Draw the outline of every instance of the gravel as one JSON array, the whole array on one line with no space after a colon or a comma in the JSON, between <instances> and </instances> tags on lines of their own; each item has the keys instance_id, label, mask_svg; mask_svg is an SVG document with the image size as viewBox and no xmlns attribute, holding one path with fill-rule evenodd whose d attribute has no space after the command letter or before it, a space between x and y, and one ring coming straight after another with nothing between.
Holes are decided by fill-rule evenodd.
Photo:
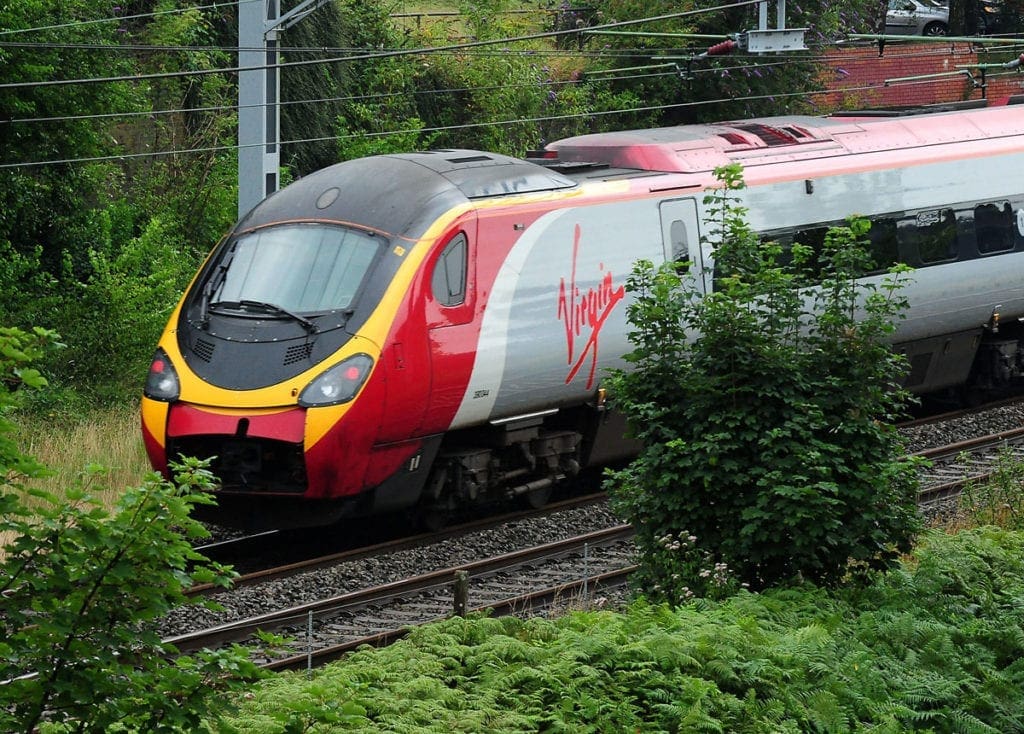
<instances>
[{"instance_id":1,"label":"gravel","mask_svg":"<svg viewBox=\"0 0 1024 734\"><path fill-rule=\"evenodd\" d=\"M906 427L900 430L907 441L907 450L912 453L991 434L1020 428L1024 423L1024 402L1020 402L971 413L952 420Z\"/></svg>"},{"instance_id":2,"label":"gravel","mask_svg":"<svg viewBox=\"0 0 1024 734\"><path fill-rule=\"evenodd\" d=\"M501 527L466 535L437 544L344 563L330 568L306 572L284 579L217 593L214 598L223 611L213 611L194 606L179 607L164 618L158 628L161 635L167 637L214 626L321 599L442 569L450 568L481 559L584 534L620 523L603 503L541 517L508 523Z\"/></svg>"}]
</instances>

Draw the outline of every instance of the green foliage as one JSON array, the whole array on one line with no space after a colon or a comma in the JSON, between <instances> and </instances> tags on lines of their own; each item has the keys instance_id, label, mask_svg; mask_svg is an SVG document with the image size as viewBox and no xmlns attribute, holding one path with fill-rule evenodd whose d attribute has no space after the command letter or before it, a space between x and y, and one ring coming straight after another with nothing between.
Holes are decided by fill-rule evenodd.
<instances>
[{"instance_id":1,"label":"green foliage","mask_svg":"<svg viewBox=\"0 0 1024 734\"><path fill-rule=\"evenodd\" d=\"M199 731L201 718L212 715L223 705L217 693L238 688L258 676L258 670L241 647L180 657L146 624L175 606L190 602L183 592L194 583L211 582L226 586L233 574L193 551L189 539L204 537L208 531L189 517L193 505L210 501L204 492L212 482L205 466L191 462L178 466L174 484L152 474L141 487L127 490L113 512L106 511L90 493L102 470L92 467L64 498L36 490L16 492L5 486L0 530L15 536L6 546L2 569L3 612L0 616L0 680L0 729L30 733L43 722L62 723L79 732L106 732L117 726L127 731Z\"/></svg>"},{"instance_id":2,"label":"green foliage","mask_svg":"<svg viewBox=\"0 0 1024 734\"><path fill-rule=\"evenodd\" d=\"M179 657L147 624L176 605L191 603L183 592L198 581L227 585L234 575L229 569L210 562L192 549L190 540L208 535L208 531L189 516L194 505L209 502L212 477L205 464L191 459L176 467L173 484L153 473L142 487L126 491L113 513L106 510L89 492L101 478L102 468L89 466L80 481L62 496L27 486L23 480L46 471L10 438L13 428L7 413L18 403L16 389L42 388L46 380L29 365L60 345L54 332L37 328L30 333L4 326L0 331L0 534L7 538L0 561L0 731L34 733L41 724L66 724L69 731L199 731L203 717L214 715L224 704L215 694L237 688L259 673L242 648Z\"/></svg>"},{"instance_id":3,"label":"green foliage","mask_svg":"<svg viewBox=\"0 0 1024 734\"><path fill-rule=\"evenodd\" d=\"M692 11L703 11L693 15L631 26L622 30L703 35L694 39L651 36L587 36L585 50L605 52L605 60L596 63L606 68L632 69L607 84L614 91L626 89L636 92L646 105L668 105L667 109L658 112L658 125L700 122L813 112L817 107L812 91L819 90L822 68L813 54L788 54L784 59L774 54L744 54L738 51L723 55L699 57L708 47L730 36L759 27L757 5L723 9L719 0L697 0L682 5L665 0L598 0L592 3L565 3L572 6L589 8L593 23L606 23ZM805 28L805 44L813 50L832 44L849 33L875 31L879 0L806 0L787 5L786 25L790 28ZM657 63L652 57L678 58L678 70L635 70L640 67ZM768 22L774 24L774 8Z\"/></svg>"},{"instance_id":4,"label":"green foliage","mask_svg":"<svg viewBox=\"0 0 1024 734\"><path fill-rule=\"evenodd\" d=\"M55 389L119 400L137 391L153 346L177 295L192 276L200 258L234 218L234 165L226 178L223 153L209 152L203 154L129 158L122 162L82 162L13 169L0 181L0 204L5 212L0 227L0 311L11 326L45 325L67 335L68 349L48 356L40 365ZM155 80L147 86L122 83L30 87L0 92L0 116L14 118L0 127L0 145L6 162L33 162L185 148L207 149L234 142L234 118L217 111L233 103L233 91L226 77L208 76ZM7 29L43 27L24 36L41 44L1 49L7 81L36 81L199 70L232 65L228 53L201 48L214 40L214 17L194 9L169 13L177 4L165 3L147 22L73 24L70 20L111 17L110 4L85 0L61 5L59 18L46 3L20 2L0 8L0 27ZM166 47L164 51L134 55L118 46L123 42ZM156 112L141 125L132 114L148 106ZM67 392L50 392L50 400L66 402ZM24 122L21 118L58 117L50 122ZM46 43L87 45L50 48ZM94 45L110 46L108 54L97 51Z\"/></svg>"},{"instance_id":5,"label":"green foliage","mask_svg":"<svg viewBox=\"0 0 1024 734\"><path fill-rule=\"evenodd\" d=\"M368 82L367 87L376 91L373 95L357 98L346 102L339 117L336 132L339 138L337 144L339 159L344 160L370 155L426 149L432 146L434 136L421 132L425 124L418 118L413 97L415 93L414 68L406 60L396 59L366 65L363 80ZM403 131L398 134L388 134L396 131Z\"/></svg>"},{"instance_id":6,"label":"green foliage","mask_svg":"<svg viewBox=\"0 0 1024 734\"><path fill-rule=\"evenodd\" d=\"M183 241L181 228L152 217L138 235L117 245L109 241L96 243L100 248L89 252L92 273L86 281L74 284L76 297L65 302L64 321L83 325L69 349L62 355L63 360L51 367L60 375L86 374L93 380L119 388L113 397L136 388L143 382L149 358L169 315L200 262L193 251Z\"/></svg>"},{"instance_id":7,"label":"green foliage","mask_svg":"<svg viewBox=\"0 0 1024 734\"><path fill-rule=\"evenodd\" d=\"M991 476L978 480L967 481L958 500L957 512L972 525L997 525L1014 530L1024 530L1024 465L1010 447L1002 447L991 469Z\"/></svg>"},{"instance_id":8,"label":"green foliage","mask_svg":"<svg viewBox=\"0 0 1024 734\"><path fill-rule=\"evenodd\" d=\"M373 133L414 128L407 120L407 88L401 79L411 73L412 63L405 58L373 61L349 61L327 65L296 66L282 75L282 98L286 103L281 109L281 125L288 139L302 142L284 147L282 160L295 175L303 175L341 160L377 152L414 149L416 143L405 136L397 136L403 142L390 149L372 147L393 145L388 137L370 140L364 150L344 136L362 132ZM289 62L322 59L326 55L338 57L352 53L360 55L382 49L402 47L404 40L390 23L387 4L342 0L321 6L310 17L288 29L281 39ZM344 49L323 52L309 49Z\"/></svg>"},{"instance_id":9,"label":"green foliage","mask_svg":"<svg viewBox=\"0 0 1024 734\"><path fill-rule=\"evenodd\" d=\"M676 609L637 603L624 614L598 611L572 613L554 620L480 617L448 620L413 630L408 639L380 650L366 648L308 678L287 673L261 683L222 730L266 734L303 731L400 732L662 732L715 731L733 734L871 731L1011 732L1024 726L1024 536L988 527L955 536L928 534L909 567L892 570L865 588L852 587L831 592L810 585L756 594L742 592L719 603L704 601Z\"/></svg>"},{"instance_id":10,"label":"green foliage","mask_svg":"<svg viewBox=\"0 0 1024 734\"><path fill-rule=\"evenodd\" d=\"M0 326L0 510L5 514L13 501L6 494L7 489L17 487L24 478L40 476L46 471L33 458L21 452L11 435L16 427L9 417L11 412L22 404L24 391L42 388L48 383L38 370L29 365L41 359L48 352L58 350L63 346L55 332L37 327L30 332L11 327Z\"/></svg>"},{"instance_id":11,"label":"green foliage","mask_svg":"<svg viewBox=\"0 0 1024 734\"><path fill-rule=\"evenodd\" d=\"M902 460L901 440L892 423L907 395L897 387L905 368L886 342L904 305L894 277L875 287L855 281L866 256L861 245L868 223L855 219L830 233L815 268L818 286L808 279L809 248L793 247L793 264L782 265L780 247L762 243L745 222L745 210L732 199L743 184L738 165L719 170L724 188L708 198L715 248L714 292L702 295L697 275L680 275L678 264L638 264L626 286L636 297L629 310L633 351L625 357L633 369L615 371L605 386L646 448L627 469L610 474L608 485L617 512L636 527L641 560L640 586L655 598L675 603L716 590L708 585L718 564L731 570L735 581L759 588L800 577L828 584L840 582L848 573L889 567L910 544L918 527L915 466ZM694 575L693 553L707 559ZM693 535L696 540L677 550L678 539Z\"/></svg>"},{"instance_id":12,"label":"green foliage","mask_svg":"<svg viewBox=\"0 0 1024 734\"><path fill-rule=\"evenodd\" d=\"M108 132L110 123L89 116L138 110L143 101L133 86L125 83L25 86L0 90L0 152L0 158L6 163L68 160L104 155L112 150L113 140ZM68 21L108 17L111 4L97 0L79 0L63 4L58 22L51 3L33 0L0 5L0 29L43 28L32 32L8 37L11 41L32 41L27 45L10 44L0 50L5 82L29 84L64 79L114 76L131 72L127 55L97 52L96 46L116 46L118 39L116 24L76 24ZM74 248L79 230L88 228L89 206L113 188L109 183L117 169L104 164L38 166L9 170L0 179L0 207L5 215L0 221L0 241L10 242L17 251L27 254L42 245L47 263L58 262L63 248ZM46 118L48 122L22 122L26 119Z\"/></svg>"}]
</instances>

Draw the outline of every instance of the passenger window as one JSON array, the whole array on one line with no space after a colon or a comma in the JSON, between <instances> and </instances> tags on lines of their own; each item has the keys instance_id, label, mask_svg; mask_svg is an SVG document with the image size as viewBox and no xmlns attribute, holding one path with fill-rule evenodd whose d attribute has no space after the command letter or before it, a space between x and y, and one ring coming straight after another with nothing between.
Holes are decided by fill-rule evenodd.
<instances>
[{"instance_id":1,"label":"passenger window","mask_svg":"<svg viewBox=\"0 0 1024 734\"><path fill-rule=\"evenodd\" d=\"M869 252L872 259L872 266L871 273L877 273L888 272L892 266L896 265L900 260L897 236L897 227L896 220L892 218L878 218L872 220L869 232L870 248Z\"/></svg>"},{"instance_id":2,"label":"passenger window","mask_svg":"<svg viewBox=\"0 0 1024 734\"><path fill-rule=\"evenodd\" d=\"M959 253L958 247L956 218L953 209L924 210L900 223L898 230L898 238L901 245L915 248L922 264L931 264L950 261L956 259Z\"/></svg>"},{"instance_id":3,"label":"passenger window","mask_svg":"<svg viewBox=\"0 0 1024 734\"><path fill-rule=\"evenodd\" d=\"M459 232L445 247L435 264L432 279L432 289L435 300L443 306L454 306L463 303L465 299L468 243L465 234Z\"/></svg>"},{"instance_id":4,"label":"passenger window","mask_svg":"<svg viewBox=\"0 0 1024 734\"><path fill-rule=\"evenodd\" d=\"M1000 205L989 203L979 205L974 208L974 226L977 245L980 254L986 254L1009 251L1013 249L1015 245L1016 218L1008 201Z\"/></svg>"}]
</instances>

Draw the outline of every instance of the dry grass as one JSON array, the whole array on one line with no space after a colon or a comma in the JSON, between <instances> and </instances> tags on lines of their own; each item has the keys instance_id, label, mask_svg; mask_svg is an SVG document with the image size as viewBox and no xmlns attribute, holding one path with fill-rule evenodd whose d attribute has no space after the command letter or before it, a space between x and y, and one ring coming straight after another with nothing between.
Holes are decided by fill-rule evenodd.
<instances>
[{"instance_id":1,"label":"dry grass","mask_svg":"<svg viewBox=\"0 0 1024 734\"><path fill-rule=\"evenodd\" d=\"M150 468L142 444L138 407L133 405L95 411L77 420L55 415L21 415L16 418L17 428L15 438L21 451L32 456L52 472L52 476L27 481L28 485L49 491L59 496L79 479L90 465L101 465L107 470L101 480L90 484L94 494L107 508L112 508L126 488L139 485ZM0 536L0 545L10 540Z\"/></svg>"},{"instance_id":2,"label":"dry grass","mask_svg":"<svg viewBox=\"0 0 1024 734\"><path fill-rule=\"evenodd\" d=\"M90 464L101 464L107 471L105 484L109 488L100 493L105 497L109 494L111 506L126 487L138 485L149 468L141 438L139 412L136 406L122 406L92 413L78 420L60 421L52 417L19 420L18 441L22 450L37 459L54 473L51 477L33 481L44 488L57 493L74 482Z\"/></svg>"}]
</instances>

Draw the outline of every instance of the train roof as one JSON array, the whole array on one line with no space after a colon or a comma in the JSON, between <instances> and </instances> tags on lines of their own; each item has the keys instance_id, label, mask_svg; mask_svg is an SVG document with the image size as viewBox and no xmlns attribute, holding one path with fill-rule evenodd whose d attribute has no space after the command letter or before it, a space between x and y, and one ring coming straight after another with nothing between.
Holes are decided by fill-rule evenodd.
<instances>
[{"instance_id":1,"label":"train roof","mask_svg":"<svg viewBox=\"0 0 1024 734\"><path fill-rule=\"evenodd\" d=\"M466 149L449 149L432 151L381 155L345 161L309 174L270 196L254 208L236 227L236 231L287 221L327 221L352 222L390 234L417 236L442 212L473 199L573 188L579 183L555 171L518 158Z\"/></svg>"},{"instance_id":2,"label":"train roof","mask_svg":"<svg viewBox=\"0 0 1024 734\"><path fill-rule=\"evenodd\" d=\"M722 165L733 162L749 165L841 155L899 150L956 142L980 141L1024 132L1024 111L1019 107L996 106L980 109L908 114L896 112L869 114L848 114L826 117L797 115L770 117L747 120L584 135L553 142L545 151L558 157L545 162L557 170L573 171L587 164L654 172L683 173L709 172Z\"/></svg>"}]
</instances>

